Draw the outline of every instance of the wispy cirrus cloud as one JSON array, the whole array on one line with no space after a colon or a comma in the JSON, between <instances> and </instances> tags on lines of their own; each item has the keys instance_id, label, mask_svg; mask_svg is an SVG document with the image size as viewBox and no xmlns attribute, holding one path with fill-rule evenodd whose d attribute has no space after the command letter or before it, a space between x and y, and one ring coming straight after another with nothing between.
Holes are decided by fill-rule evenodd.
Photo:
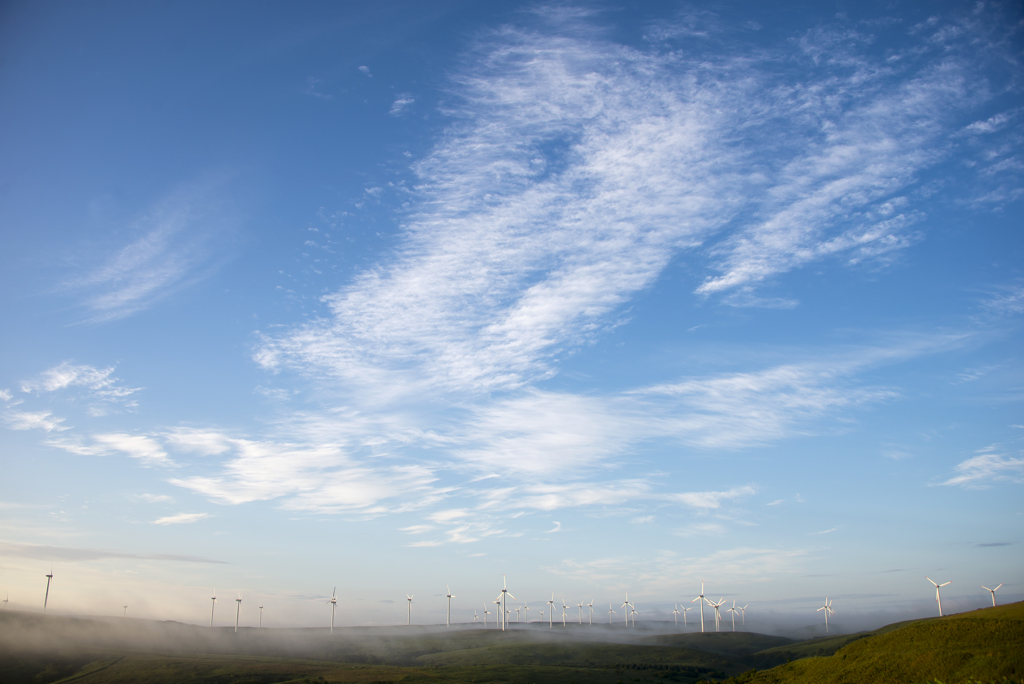
<instances>
[{"instance_id":1,"label":"wispy cirrus cloud","mask_svg":"<svg viewBox=\"0 0 1024 684\"><path fill-rule=\"evenodd\" d=\"M138 460L145 465L175 466L164 448L154 436L122 433L101 433L91 435L89 439L67 437L47 440L46 444L75 454L87 456L102 456L121 453Z\"/></svg>"},{"instance_id":2,"label":"wispy cirrus cloud","mask_svg":"<svg viewBox=\"0 0 1024 684\"><path fill-rule=\"evenodd\" d=\"M971 488L984 488L998 481L1024 483L1024 454L1012 455L998 445L992 445L975 451L977 455L961 462L954 469L954 476L939 484L950 486L956 485Z\"/></svg>"},{"instance_id":3,"label":"wispy cirrus cloud","mask_svg":"<svg viewBox=\"0 0 1024 684\"><path fill-rule=\"evenodd\" d=\"M91 397L111 401L120 400L139 391L140 388L132 388L121 385L119 379L113 376L114 367L100 368L83 364L75 364L69 361L65 361L45 371L35 378L21 382L21 391L27 393L47 393L77 387L83 388L89 391Z\"/></svg>"},{"instance_id":4,"label":"wispy cirrus cloud","mask_svg":"<svg viewBox=\"0 0 1024 684\"><path fill-rule=\"evenodd\" d=\"M33 412L29 411L7 410L3 416L3 420L9 428L16 430L25 430L40 429L48 432L68 430L69 428L61 425L65 419L54 415L49 411L41 411Z\"/></svg>"},{"instance_id":5,"label":"wispy cirrus cloud","mask_svg":"<svg viewBox=\"0 0 1024 684\"><path fill-rule=\"evenodd\" d=\"M170 516L162 517L153 521L153 524L159 525L182 524L187 524L194 523L209 517L208 513L181 513Z\"/></svg>"},{"instance_id":6,"label":"wispy cirrus cloud","mask_svg":"<svg viewBox=\"0 0 1024 684\"><path fill-rule=\"evenodd\" d=\"M80 297L90 322L99 323L126 317L148 308L157 302L209 275L222 255L215 254L218 240L231 222L212 198L214 191L221 186L220 181L194 184L174 192L151 208L130 227L137 237L131 242L106 255L86 273L70 279L63 284L62 289Z\"/></svg>"}]
</instances>

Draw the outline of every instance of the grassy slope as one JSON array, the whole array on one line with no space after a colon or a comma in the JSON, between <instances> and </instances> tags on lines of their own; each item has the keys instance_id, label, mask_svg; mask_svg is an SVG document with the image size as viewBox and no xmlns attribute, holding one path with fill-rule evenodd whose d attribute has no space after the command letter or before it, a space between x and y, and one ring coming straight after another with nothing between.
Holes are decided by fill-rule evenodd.
<instances>
[{"instance_id":1,"label":"grassy slope","mask_svg":"<svg viewBox=\"0 0 1024 684\"><path fill-rule=\"evenodd\" d=\"M807 658L770 669L737 677L731 681L755 684L842 684L857 682L921 682L934 679L949 683L971 680L992 681L1006 677L1024 679L1024 602L957 615L902 623L848 643L830 656Z\"/></svg>"}]
</instances>

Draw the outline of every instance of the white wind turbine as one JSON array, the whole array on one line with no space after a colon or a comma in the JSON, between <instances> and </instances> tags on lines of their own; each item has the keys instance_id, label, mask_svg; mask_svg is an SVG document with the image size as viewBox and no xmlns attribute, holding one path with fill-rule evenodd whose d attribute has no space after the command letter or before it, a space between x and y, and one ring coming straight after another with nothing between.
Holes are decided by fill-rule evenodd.
<instances>
[{"instance_id":1,"label":"white wind turbine","mask_svg":"<svg viewBox=\"0 0 1024 684\"><path fill-rule=\"evenodd\" d=\"M447 595L446 593L447 603L447 610L446 627L450 627L450 617L451 599L455 597L455 596L451 594L450 587L446 584Z\"/></svg>"},{"instance_id":2,"label":"white wind turbine","mask_svg":"<svg viewBox=\"0 0 1024 684\"><path fill-rule=\"evenodd\" d=\"M939 614L941 618L943 615L941 603L940 588L947 585L951 584L951 581L946 582L941 584L938 584L929 578L927 576L926 579L935 586L936 590L936 599L938 603Z\"/></svg>"},{"instance_id":3,"label":"white wind turbine","mask_svg":"<svg viewBox=\"0 0 1024 684\"><path fill-rule=\"evenodd\" d=\"M413 595L406 595L408 604L407 626L411 626L411 605L413 601Z\"/></svg>"},{"instance_id":4,"label":"white wind turbine","mask_svg":"<svg viewBox=\"0 0 1024 684\"><path fill-rule=\"evenodd\" d=\"M521 622L520 618L520 614L521 608L516 606L515 610L517 614L517 625Z\"/></svg>"},{"instance_id":5,"label":"white wind turbine","mask_svg":"<svg viewBox=\"0 0 1024 684\"><path fill-rule=\"evenodd\" d=\"M693 608L691 607L683 607L681 610L682 614L684 618L684 628L688 626L687 619L686 611L690 610Z\"/></svg>"},{"instance_id":6,"label":"white wind turbine","mask_svg":"<svg viewBox=\"0 0 1024 684\"><path fill-rule=\"evenodd\" d=\"M832 602L826 596L825 604L823 607L819 608L816 612L824 611L825 617L826 633L830 632L829 631L828 619L830 614L834 615L835 613L831 606Z\"/></svg>"},{"instance_id":7,"label":"white wind turbine","mask_svg":"<svg viewBox=\"0 0 1024 684\"><path fill-rule=\"evenodd\" d=\"M501 607L502 600L501 602L502 595L500 593L493 602L496 606L496 612L495 610L496 620L495 627L497 628L500 626L504 629L503 625L499 625L499 615L504 612Z\"/></svg>"},{"instance_id":8,"label":"white wind turbine","mask_svg":"<svg viewBox=\"0 0 1024 684\"><path fill-rule=\"evenodd\" d=\"M707 599L705 599L709 605L715 609L715 618L716 632L720 632L720 609L722 605L724 605L725 600L723 596L718 603L714 602Z\"/></svg>"},{"instance_id":9,"label":"white wind turbine","mask_svg":"<svg viewBox=\"0 0 1024 684\"><path fill-rule=\"evenodd\" d=\"M589 625L593 624L592 620L593 618L593 608L594 600L593 597L591 601L587 606L589 610Z\"/></svg>"},{"instance_id":10,"label":"white wind turbine","mask_svg":"<svg viewBox=\"0 0 1024 684\"><path fill-rule=\"evenodd\" d=\"M259 622L258 624L259 628L262 628L262 614L264 607L262 603L259 606Z\"/></svg>"},{"instance_id":11,"label":"white wind turbine","mask_svg":"<svg viewBox=\"0 0 1024 684\"><path fill-rule=\"evenodd\" d=\"M506 576L503 573L503 588L500 595L502 607L503 616L507 616L509 612L507 608L507 597L511 597L515 601L515 597L507 590ZM503 618L502 629L504 631L508 620Z\"/></svg>"},{"instance_id":12,"label":"white wind turbine","mask_svg":"<svg viewBox=\"0 0 1024 684\"><path fill-rule=\"evenodd\" d=\"M980 587L990 592L993 606L994 607L996 606L995 593L1004 583L1000 583L998 586L993 589L989 589L983 585Z\"/></svg>"},{"instance_id":13,"label":"white wind turbine","mask_svg":"<svg viewBox=\"0 0 1024 684\"><path fill-rule=\"evenodd\" d=\"M3 600L4 608L6 608L9 601L9 593L5 595L5 599Z\"/></svg>"},{"instance_id":14,"label":"white wind turbine","mask_svg":"<svg viewBox=\"0 0 1024 684\"><path fill-rule=\"evenodd\" d=\"M702 634L705 630L704 623L704 618L703 607L705 598L704 593L704 583L702 579L701 584L701 592L696 598L691 601L691 603L695 602L699 602L701 617L701 628Z\"/></svg>"},{"instance_id":15,"label":"white wind turbine","mask_svg":"<svg viewBox=\"0 0 1024 684\"><path fill-rule=\"evenodd\" d=\"M528 611L528 606L529 605L524 602L524 606L523 607L526 618L526 623L529 624Z\"/></svg>"},{"instance_id":16,"label":"white wind turbine","mask_svg":"<svg viewBox=\"0 0 1024 684\"><path fill-rule=\"evenodd\" d=\"M127 605L124 605L123 608L124 609L123 613L123 617L126 617Z\"/></svg>"},{"instance_id":17,"label":"white wind turbine","mask_svg":"<svg viewBox=\"0 0 1024 684\"><path fill-rule=\"evenodd\" d=\"M581 602L582 603L578 604L579 622L580 626L582 623L582 607L585 605Z\"/></svg>"},{"instance_id":18,"label":"white wind turbine","mask_svg":"<svg viewBox=\"0 0 1024 684\"><path fill-rule=\"evenodd\" d=\"M563 627L567 626L566 625L566 612L568 607L565 603L563 597L562 602L562 615Z\"/></svg>"},{"instance_id":19,"label":"white wind turbine","mask_svg":"<svg viewBox=\"0 0 1024 684\"><path fill-rule=\"evenodd\" d=\"M731 608L727 609L727 612L732 614L731 617L732 627L732 631L735 632L735 615L738 611L735 604L737 603L733 599L733 604Z\"/></svg>"},{"instance_id":20,"label":"white wind turbine","mask_svg":"<svg viewBox=\"0 0 1024 684\"><path fill-rule=\"evenodd\" d=\"M487 604L484 604L483 615L484 628L485 626L486 628L487 615L491 614L490 613L487 609Z\"/></svg>"},{"instance_id":21,"label":"white wind turbine","mask_svg":"<svg viewBox=\"0 0 1024 684\"><path fill-rule=\"evenodd\" d=\"M50 573L46 575L47 580L46 591L44 598L44 612L46 608L48 601L48 593L51 579L53 578L52 567L51 568Z\"/></svg>"},{"instance_id":22,"label":"white wind turbine","mask_svg":"<svg viewBox=\"0 0 1024 684\"><path fill-rule=\"evenodd\" d=\"M210 626L213 627L214 617L214 613L216 600L216 592L214 588L213 596L211 598L212 603L211 604L211 617Z\"/></svg>"},{"instance_id":23,"label":"white wind turbine","mask_svg":"<svg viewBox=\"0 0 1024 684\"><path fill-rule=\"evenodd\" d=\"M239 593L236 599L236 618L234 630L237 634L238 629L240 610L240 606L242 599L242 595L243 594Z\"/></svg>"},{"instance_id":24,"label":"white wind turbine","mask_svg":"<svg viewBox=\"0 0 1024 684\"><path fill-rule=\"evenodd\" d=\"M679 609L678 604L676 604L673 611L675 625L678 626L678 616L680 613Z\"/></svg>"},{"instance_id":25,"label":"white wind turbine","mask_svg":"<svg viewBox=\"0 0 1024 684\"><path fill-rule=\"evenodd\" d=\"M739 608L742 618L742 625L746 626L745 625L745 611L749 604L747 604Z\"/></svg>"},{"instance_id":26,"label":"white wind turbine","mask_svg":"<svg viewBox=\"0 0 1024 684\"><path fill-rule=\"evenodd\" d=\"M614 614L617 614L617 612L613 610L611 604L609 604L609 607L608 616L610 626L612 623L612 617L610 617Z\"/></svg>"},{"instance_id":27,"label":"white wind turbine","mask_svg":"<svg viewBox=\"0 0 1024 684\"><path fill-rule=\"evenodd\" d=\"M628 592L626 592L625 597L625 601L620 607L626 608L628 607L632 607L628 600ZM627 627L629 626L629 615L627 610L624 610L624 620Z\"/></svg>"},{"instance_id":28,"label":"white wind turbine","mask_svg":"<svg viewBox=\"0 0 1024 684\"><path fill-rule=\"evenodd\" d=\"M474 618L473 620L475 624L478 621L479 617L476 611L474 609Z\"/></svg>"},{"instance_id":29,"label":"white wind turbine","mask_svg":"<svg viewBox=\"0 0 1024 684\"><path fill-rule=\"evenodd\" d=\"M631 603L630 608L630 617L632 621L632 627L635 628L635 615L639 613Z\"/></svg>"},{"instance_id":30,"label":"white wind turbine","mask_svg":"<svg viewBox=\"0 0 1024 684\"><path fill-rule=\"evenodd\" d=\"M332 597L324 603L330 603L332 609L331 616L331 620L330 633L333 634L333 628L335 617L335 612L337 603L336 592L336 586L332 591Z\"/></svg>"},{"instance_id":31,"label":"white wind turbine","mask_svg":"<svg viewBox=\"0 0 1024 684\"><path fill-rule=\"evenodd\" d=\"M547 602L548 606L549 614L549 628L552 627L554 603L553 598L553 591L552 593L552 599Z\"/></svg>"}]
</instances>

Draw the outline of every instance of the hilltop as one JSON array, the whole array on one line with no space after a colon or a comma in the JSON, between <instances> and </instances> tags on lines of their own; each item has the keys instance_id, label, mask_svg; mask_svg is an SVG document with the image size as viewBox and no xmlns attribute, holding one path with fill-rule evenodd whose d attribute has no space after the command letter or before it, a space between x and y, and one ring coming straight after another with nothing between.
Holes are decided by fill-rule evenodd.
<instances>
[{"instance_id":1,"label":"hilltop","mask_svg":"<svg viewBox=\"0 0 1024 684\"><path fill-rule=\"evenodd\" d=\"M736 684L772 684L786 682L920 682L937 677L948 684L972 677L987 681L1024 672L1024 603L953 616L898 623L870 632L798 641L781 637L742 632L649 635L613 629L514 629L507 632L464 625L448 630L436 627L339 629L332 635L321 629L252 629L210 628L171 622L118 618L77 618L14 612L0 613L0 682L13 684L75 682L82 684L159 683L187 680L212 683L276 684L286 682L517 682L537 684L548 682L593 682L602 683L731 681Z\"/></svg>"}]
</instances>

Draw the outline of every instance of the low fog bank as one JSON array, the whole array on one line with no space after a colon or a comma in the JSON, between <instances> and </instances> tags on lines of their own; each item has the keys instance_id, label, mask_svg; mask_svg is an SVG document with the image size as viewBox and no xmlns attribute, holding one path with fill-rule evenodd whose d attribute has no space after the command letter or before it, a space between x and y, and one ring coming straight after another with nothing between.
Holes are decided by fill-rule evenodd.
<instances>
[{"instance_id":1,"label":"low fog bank","mask_svg":"<svg viewBox=\"0 0 1024 684\"><path fill-rule=\"evenodd\" d=\"M451 626L341 627L332 634L325 628L255 628L211 627L164 621L117 617L79 617L3 610L0 614L0 649L8 653L46 653L68 657L84 653L121 652L202 655L241 655L295 658L365 664L422 665L421 656L473 648L541 644L602 643L679 646L714 652L739 638L755 650L825 635L824 625L787 615L762 615L732 633L731 620L723 621L721 634L715 634L713 617L704 624L709 633L701 634L699 624L690 619L688 626L660 621L637 622L635 629L621 624L556 623L550 629L547 622L510 623L508 631L472 623ZM832 624L830 635L871 630L887 624L922 616L872 614L850 617Z\"/></svg>"}]
</instances>

